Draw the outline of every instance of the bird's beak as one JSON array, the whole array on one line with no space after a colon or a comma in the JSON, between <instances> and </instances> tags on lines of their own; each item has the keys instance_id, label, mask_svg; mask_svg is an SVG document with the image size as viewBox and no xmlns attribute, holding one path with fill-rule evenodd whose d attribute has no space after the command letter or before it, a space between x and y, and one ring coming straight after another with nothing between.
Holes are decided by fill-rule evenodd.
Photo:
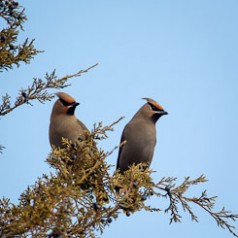
<instances>
[{"instance_id":1,"label":"bird's beak","mask_svg":"<svg viewBox=\"0 0 238 238\"><path fill-rule=\"evenodd\" d=\"M156 112L156 113L162 116L164 115L168 115L168 112L167 112L163 110L159 111Z\"/></svg>"},{"instance_id":2,"label":"bird's beak","mask_svg":"<svg viewBox=\"0 0 238 238\"><path fill-rule=\"evenodd\" d=\"M76 107L81 104L77 102L74 102L74 103L69 106L72 107Z\"/></svg>"}]
</instances>

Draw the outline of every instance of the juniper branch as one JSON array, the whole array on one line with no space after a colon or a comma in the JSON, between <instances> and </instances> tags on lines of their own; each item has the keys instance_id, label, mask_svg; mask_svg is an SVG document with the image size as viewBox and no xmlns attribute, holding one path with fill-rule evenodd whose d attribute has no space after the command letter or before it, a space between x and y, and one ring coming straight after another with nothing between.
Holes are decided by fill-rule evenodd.
<instances>
[{"instance_id":1,"label":"juniper branch","mask_svg":"<svg viewBox=\"0 0 238 238\"><path fill-rule=\"evenodd\" d=\"M4 96L2 96L2 103L0 106L0 116L4 116L18 107L24 104L32 105L30 101L37 100L41 103L45 103L46 101L50 101L55 96L53 95L48 93L47 89L53 88L58 89L67 87L70 84L67 84L68 79L81 76L82 74L87 72L91 69L97 66L99 64L95 64L95 65L89 67L85 69L81 70L76 73L68 75L58 78L55 73L55 69L51 74L46 73L45 77L45 81L40 78L34 78L33 81L32 85L30 87L29 85L27 89L21 89L18 96L17 96L13 106L10 100L12 98L7 94Z\"/></svg>"},{"instance_id":2,"label":"juniper branch","mask_svg":"<svg viewBox=\"0 0 238 238\"><path fill-rule=\"evenodd\" d=\"M179 199L186 201L191 202L196 204L212 216L217 223L217 225L223 228L227 228L232 235L236 237L238 237L238 233L237 235L234 231L235 227L229 224L228 222L229 220L236 221L234 220L238 219L238 214L233 214L229 211L226 210L224 206L220 211L216 212L215 212L212 210L215 205L215 202L217 197L216 196L212 197L208 197L206 192L205 190L199 198L194 197L192 198L185 197L183 196Z\"/></svg>"},{"instance_id":3,"label":"juniper branch","mask_svg":"<svg viewBox=\"0 0 238 238\"><path fill-rule=\"evenodd\" d=\"M0 31L0 72L4 70L12 69L15 64L18 68L21 62L28 63L33 59L35 55L43 51L36 50L34 46L34 40L25 39L22 43L17 43L19 32L19 30L23 30L23 25L27 18L24 12L24 9L20 6L18 2L11 0L4 0L6 1L1 1L0 6L0 16L5 22L7 26Z\"/></svg>"},{"instance_id":4,"label":"juniper branch","mask_svg":"<svg viewBox=\"0 0 238 238\"><path fill-rule=\"evenodd\" d=\"M170 213L170 223L175 222L181 222L180 207L190 214L192 220L198 221L197 216L193 212L191 204L195 204L202 208L215 219L220 226L227 229L232 234L237 237L234 231L234 227L228 221L236 221L238 216L231 213L223 209L217 213L213 211L216 197L209 197L205 191L198 197L190 198L184 195L192 186L207 182L207 179L203 175L195 179L185 178L181 184L176 185L176 178L171 177L163 178L156 183L153 182L151 176L152 171L148 169L143 170L143 164L133 165L123 175L117 172L111 177L107 171L112 167L106 163L106 158L110 153L95 149L95 144L93 140L98 137L102 139L111 128L100 123L91 131L94 132L76 144L64 139L65 149L54 148L47 161L55 170L55 174L44 175L32 186L28 187L21 196L19 205L10 204L10 200L4 198L0 200L0 235L8 237L14 236L31 237L57 237L61 236L80 237L95 237L97 232L102 233L106 227L123 213L128 216L138 211L143 210L153 212L160 212L161 208L152 207L147 204L147 199L152 196L169 199L170 204L164 211ZM115 186L121 187L119 191L115 191ZM106 201L102 195L107 195L108 199Z\"/></svg>"},{"instance_id":5,"label":"juniper branch","mask_svg":"<svg viewBox=\"0 0 238 238\"><path fill-rule=\"evenodd\" d=\"M167 192L163 197L169 197L170 202L169 206L165 210L166 213L170 212L170 224L173 222L181 222L181 216L179 212L179 204L182 206L183 210L188 212L190 215L192 220L198 222L198 218L189 205L189 202L197 205L207 212L210 215L214 218L218 225L223 228L227 228L228 230L233 236L238 237L238 236L234 231L235 227L233 225L229 224L229 220L236 221L238 218L238 214L233 214L223 208L218 212L213 211L215 203L217 196L208 197L206 190L202 192L201 196L197 197L190 198L183 195L191 186L207 182L206 176L202 175L196 179L192 180L188 177L185 178L181 185L176 187L175 182L176 178L169 178L167 179L163 178L159 181L155 187L160 190Z\"/></svg>"}]
</instances>

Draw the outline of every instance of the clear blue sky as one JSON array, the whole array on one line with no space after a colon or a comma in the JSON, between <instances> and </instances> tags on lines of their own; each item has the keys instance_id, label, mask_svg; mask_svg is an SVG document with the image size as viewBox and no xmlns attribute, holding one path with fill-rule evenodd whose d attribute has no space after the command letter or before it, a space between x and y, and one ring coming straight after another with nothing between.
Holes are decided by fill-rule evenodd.
<instances>
[{"instance_id":1,"label":"clear blue sky","mask_svg":"<svg viewBox=\"0 0 238 238\"><path fill-rule=\"evenodd\" d=\"M99 145L106 151L118 144L123 127L143 104L142 97L150 97L156 100L169 112L168 116L162 118L157 125L157 135L158 139L153 162L151 167L158 172L153 176L156 181L165 176L177 176L180 182L184 176L196 177L204 173L210 179L208 183L192 189L190 195L197 195L206 188L211 196L218 195L217 210L223 206L235 213L238 213L237 203L238 199L237 185L238 177L238 105L238 0L185 0L177 1L173 0L91 1L29 1L23 0L19 2L26 8L26 13L29 19L25 25L25 32L21 33L21 37L35 38L37 48L45 51L34 59L30 65L24 65L14 70L2 73L0 79L0 96L7 92L13 96L17 95L19 89L29 86L33 77L44 77L45 73L56 69L59 76L72 73L96 63L100 64L88 73L79 78L70 79L72 86L64 89L81 103L76 112L77 116L90 128L97 122L102 121L106 125L125 115L124 120L115 127L115 131L109 134L109 139ZM6 148L0 158L0 197L5 196L16 202L21 192L41 175L50 171L48 165L44 162L50 152L48 137L49 118L54 101L42 105L34 101L34 107L25 105L0 120L1 142ZM188 214L182 213L184 223L169 225L169 216L163 213L155 214L140 212L128 218L122 215L104 231L103 238L135 237L139 238L150 237L168 237L189 238L214 237L219 238L232 237L227 231L217 227L215 221L200 209L193 206L198 215L200 223L191 222ZM167 200L153 200L150 204L166 207ZM107 159L110 164L116 165L117 151Z\"/></svg>"}]
</instances>

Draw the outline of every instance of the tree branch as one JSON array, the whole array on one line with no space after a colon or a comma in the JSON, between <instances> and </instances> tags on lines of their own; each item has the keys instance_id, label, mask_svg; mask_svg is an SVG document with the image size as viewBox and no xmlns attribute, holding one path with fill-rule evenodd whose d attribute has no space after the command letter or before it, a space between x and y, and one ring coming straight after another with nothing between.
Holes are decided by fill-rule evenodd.
<instances>
[{"instance_id":1,"label":"tree branch","mask_svg":"<svg viewBox=\"0 0 238 238\"><path fill-rule=\"evenodd\" d=\"M46 73L44 82L42 79L38 78L34 78L33 81L32 85L30 87L29 85L27 89L21 89L19 94L20 95L16 97L16 99L13 106L10 100L12 98L7 94L4 96L2 96L2 103L0 106L0 116L4 116L18 107L24 104L27 104L32 106L31 101L36 100L37 100L41 103L44 103L46 101L51 101L54 96L53 94L49 94L46 89L55 88L55 89L64 88L69 86L71 85L67 84L67 80L74 77L78 77L87 72L91 69L97 66L99 64L95 64L85 69L81 70L76 73L68 75L66 75L60 78L57 77L55 73L55 69L51 74Z\"/></svg>"},{"instance_id":2,"label":"tree branch","mask_svg":"<svg viewBox=\"0 0 238 238\"><path fill-rule=\"evenodd\" d=\"M191 186L207 182L206 176L202 175L196 179L192 180L188 177L186 177L182 184L176 187L174 181L177 179L173 178L168 178L167 181L164 177L156 186L156 188L167 192L163 197L169 197L170 203L169 207L165 209L166 213L170 212L170 223L175 222L181 222L181 216L179 212L179 208L178 205L181 204L182 208L190 214L192 220L198 222L198 218L189 205L189 202L197 205L205 211L214 218L218 225L223 228L227 228L233 236L238 237L234 230L235 228L233 225L229 224L229 220L236 221L238 218L238 214L233 214L225 209L224 207L218 212L213 211L215 204L217 196L208 197L206 190L202 192L201 196L195 197L190 198L183 195Z\"/></svg>"}]
</instances>

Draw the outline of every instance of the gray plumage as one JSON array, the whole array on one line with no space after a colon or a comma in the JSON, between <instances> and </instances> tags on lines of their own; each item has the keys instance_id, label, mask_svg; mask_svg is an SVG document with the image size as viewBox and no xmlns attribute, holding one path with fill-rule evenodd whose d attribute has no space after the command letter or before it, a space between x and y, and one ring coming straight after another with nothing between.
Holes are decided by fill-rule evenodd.
<instances>
[{"instance_id":1,"label":"gray plumage","mask_svg":"<svg viewBox=\"0 0 238 238\"><path fill-rule=\"evenodd\" d=\"M120 148L117 163L117 167L122 173L128 169L132 164L138 164L143 162L150 166L153 156L154 150L156 143L156 129L155 125L158 119L162 116L168 114L157 102L152 99L144 98L148 102L142 106L137 112L131 120L125 127L122 134L121 139L121 143L125 142Z\"/></svg>"},{"instance_id":2,"label":"gray plumage","mask_svg":"<svg viewBox=\"0 0 238 238\"><path fill-rule=\"evenodd\" d=\"M60 92L56 94L59 98L55 103L52 110L50 121L49 135L50 145L52 146L59 147L63 147L62 140L62 138L66 138L72 141L73 142L75 142L80 139L83 139L86 130L87 131L88 131L87 127L80 121L75 117L74 113L76 108L79 104L69 95L63 92Z\"/></svg>"}]
</instances>

